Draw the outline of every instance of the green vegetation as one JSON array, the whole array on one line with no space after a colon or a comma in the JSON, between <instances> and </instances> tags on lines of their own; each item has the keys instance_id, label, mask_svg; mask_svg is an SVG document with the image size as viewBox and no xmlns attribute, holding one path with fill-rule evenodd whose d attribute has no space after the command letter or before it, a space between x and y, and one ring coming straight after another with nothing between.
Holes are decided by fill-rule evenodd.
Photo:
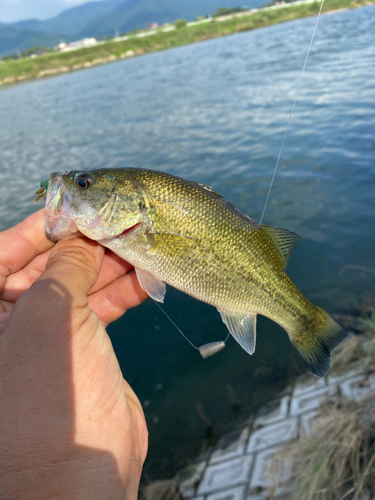
<instances>
[{"instance_id":1,"label":"green vegetation","mask_svg":"<svg viewBox=\"0 0 375 500\"><path fill-rule=\"evenodd\" d=\"M162 32L149 36L129 39L118 42L112 41L88 48L67 52L42 55L33 59L27 58L5 61L0 61L0 85L64 73L126 58L151 52L163 50L213 38L250 30L317 14L319 7L319 2L294 4L290 6L271 10L261 9L252 14L245 13L240 17L235 17L221 21L217 20L166 32ZM375 0L326 0L323 10L325 12L346 8L354 8L375 3Z\"/></svg>"},{"instance_id":2,"label":"green vegetation","mask_svg":"<svg viewBox=\"0 0 375 500\"><path fill-rule=\"evenodd\" d=\"M365 319L364 318L360 318L360 321L365 325L367 329L375 333L375 309L372 309L370 315L370 317Z\"/></svg>"},{"instance_id":3,"label":"green vegetation","mask_svg":"<svg viewBox=\"0 0 375 500\"><path fill-rule=\"evenodd\" d=\"M187 25L187 21L183 19L180 19L176 20L174 24L175 24L176 28L181 28L186 26Z\"/></svg>"},{"instance_id":4,"label":"green vegetation","mask_svg":"<svg viewBox=\"0 0 375 500\"><path fill-rule=\"evenodd\" d=\"M219 7L213 15L213 17L219 17L228 15L241 12L249 11L249 9L247 8L240 8L242 7L233 8L229 9L225 7Z\"/></svg>"},{"instance_id":5,"label":"green vegetation","mask_svg":"<svg viewBox=\"0 0 375 500\"><path fill-rule=\"evenodd\" d=\"M52 49L40 46L36 46L38 47L33 47L23 51L19 53L10 54L10 55L4 57L3 60L16 59L29 57L33 55L42 55L46 53L50 53Z\"/></svg>"}]
</instances>

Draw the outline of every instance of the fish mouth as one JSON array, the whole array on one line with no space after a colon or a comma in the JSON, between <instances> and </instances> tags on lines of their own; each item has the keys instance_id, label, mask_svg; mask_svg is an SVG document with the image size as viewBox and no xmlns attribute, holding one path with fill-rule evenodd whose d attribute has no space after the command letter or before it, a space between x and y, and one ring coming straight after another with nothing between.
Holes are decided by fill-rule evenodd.
<instances>
[{"instance_id":1,"label":"fish mouth","mask_svg":"<svg viewBox=\"0 0 375 500\"><path fill-rule=\"evenodd\" d=\"M132 235L138 233L138 230L142 228L142 222L139 222L131 226L124 230L122 232L115 236L110 236L106 238L97 241L104 246L106 246L113 242L117 240L119 241L127 239Z\"/></svg>"},{"instance_id":2,"label":"fish mouth","mask_svg":"<svg viewBox=\"0 0 375 500\"><path fill-rule=\"evenodd\" d=\"M50 240L55 241L68 238L70 236L78 232L77 226L73 221L69 214L72 201L71 193L66 189L62 178L62 174L52 174L47 192L45 209L46 229L46 235Z\"/></svg>"},{"instance_id":3,"label":"fish mouth","mask_svg":"<svg viewBox=\"0 0 375 500\"><path fill-rule=\"evenodd\" d=\"M131 234L138 228L142 225L141 224L140 222L126 229L121 233L118 235L113 238L115 239L121 239L125 238Z\"/></svg>"}]
</instances>

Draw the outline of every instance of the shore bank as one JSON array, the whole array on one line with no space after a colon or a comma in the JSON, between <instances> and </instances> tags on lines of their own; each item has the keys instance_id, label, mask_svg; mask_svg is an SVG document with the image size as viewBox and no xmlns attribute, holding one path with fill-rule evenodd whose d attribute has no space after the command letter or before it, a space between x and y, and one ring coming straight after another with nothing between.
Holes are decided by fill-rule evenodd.
<instances>
[{"instance_id":1,"label":"shore bank","mask_svg":"<svg viewBox=\"0 0 375 500\"><path fill-rule=\"evenodd\" d=\"M207 22L189 23L185 27L169 30L157 30L125 36L88 48L62 53L55 52L34 58L0 61L0 86L66 73L141 55L228 35L316 15L320 7L320 0L279 5L275 7L267 7L239 15L225 16ZM324 13L345 9L351 9L374 4L375 0L326 0L323 9Z\"/></svg>"},{"instance_id":2,"label":"shore bank","mask_svg":"<svg viewBox=\"0 0 375 500\"><path fill-rule=\"evenodd\" d=\"M373 437L375 381L375 312L365 320L347 316L338 317L351 332L348 339L335 350L331 370L325 378L315 378L309 374L304 376L285 390L278 400L261 409L255 417L251 415L246 423L221 438L214 448L200 456L172 480L155 482L143 490L145 500L292 500L323 498L334 500L345 498L353 500L369 500L374 492L375 448Z\"/></svg>"}]
</instances>

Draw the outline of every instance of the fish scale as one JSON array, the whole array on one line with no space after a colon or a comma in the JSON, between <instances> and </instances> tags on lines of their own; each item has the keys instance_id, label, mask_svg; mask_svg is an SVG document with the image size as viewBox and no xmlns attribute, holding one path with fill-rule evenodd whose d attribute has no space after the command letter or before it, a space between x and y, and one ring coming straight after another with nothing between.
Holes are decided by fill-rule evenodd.
<instances>
[{"instance_id":1,"label":"fish scale","mask_svg":"<svg viewBox=\"0 0 375 500\"><path fill-rule=\"evenodd\" d=\"M77 170L51 174L47 193L46 210L47 232L54 241L65 237L74 229L106 246L135 267L140 284L155 300L163 301L166 283L192 296L217 308L231 333L244 349L252 355L255 348L256 315L261 314L275 321L286 330L292 342L312 373L322 377L330 367L330 351L348 335L328 313L308 301L285 273L286 263L299 240L298 236L286 230L258 224L239 211L228 201L209 187L162 172L136 168Z\"/></svg>"},{"instance_id":2,"label":"fish scale","mask_svg":"<svg viewBox=\"0 0 375 500\"><path fill-rule=\"evenodd\" d=\"M160 184L152 185L148 194L151 200L164 200L163 206L155 208L156 219L165 222L161 224L154 224L155 232L169 232L174 229L177 234L193 238L199 246L198 251L207 258L199 260L199 255L194 255L191 260L181 256L181 264L184 268L176 270L175 260L179 258L178 252L172 249L169 265L165 264L168 271L172 267L172 285L194 295L197 291L187 290L185 274L192 267L191 275L198 275L196 267L203 260L207 260L209 265L208 274L212 279L208 282L206 277L202 279L202 290L199 299L211 303L217 307L238 308L238 312L249 313L249 298L244 292L250 294L249 285L256 283L261 284L259 277L260 265L251 266L252 263L259 262L261 255L261 242L256 237L257 232L252 221L243 218L239 212L233 213L227 209L225 205L207 196L203 188L193 188L190 196L185 200L186 190L182 191L178 208L169 205L170 198L177 195L171 190L167 190L165 197L159 195ZM183 216L186 209L185 204L190 204L194 196L195 202L194 221L190 224ZM215 283L221 283L224 295L214 293ZM255 312L261 312L261 302L267 297L255 297L260 303ZM211 216L207 219L212 223L208 224L204 218L207 212ZM154 268L150 270L158 275L159 269ZM212 271L223 273L219 278ZM271 251L270 260L276 261ZM241 290L237 289L238 283L242 283ZM223 221L222 225L217 224L218 219ZM161 280L167 278L159 275ZM153 259L149 258L151 266ZM228 248L232 250L228 255Z\"/></svg>"}]
</instances>

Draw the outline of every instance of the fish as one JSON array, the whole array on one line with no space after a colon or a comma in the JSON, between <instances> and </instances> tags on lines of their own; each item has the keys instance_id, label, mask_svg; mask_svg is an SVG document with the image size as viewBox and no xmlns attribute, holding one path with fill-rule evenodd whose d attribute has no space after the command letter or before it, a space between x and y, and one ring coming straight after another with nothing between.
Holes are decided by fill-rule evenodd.
<instances>
[{"instance_id":1,"label":"fish","mask_svg":"<svg viewBox=\"0 0 375 500\"><path fill-rule=\"evenodd\" d=\"M347 332L324 310L308 301L285 272L288 259L300 240L298 235L288 230L257 223L208 186L160 171L132 167L68 171L52 173L48 181L41 184L38 194L46 197L46 235L55 242L78 232L108 248L134 266L140 286L157 302L163 302L167 284L199 300L216 307L224 323L234 338L248 354L255 352L257 314L263 315L280 325L287 333L291 342L311 372L316 376L322 377L329 371L332 350L347 337Z\"/></svg>"}]
</instances>

